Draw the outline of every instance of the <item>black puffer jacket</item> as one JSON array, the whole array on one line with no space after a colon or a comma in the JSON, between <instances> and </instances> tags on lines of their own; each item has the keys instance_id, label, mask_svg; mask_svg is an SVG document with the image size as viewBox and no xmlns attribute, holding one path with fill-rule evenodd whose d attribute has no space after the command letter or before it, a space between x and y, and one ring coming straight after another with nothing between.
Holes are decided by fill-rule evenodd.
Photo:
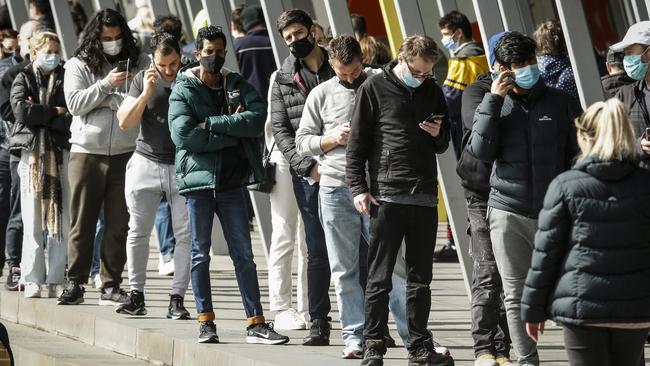
<instances>
[{"instance_id":1,"label":"black puffer jacket","mask_svg":"<svg viewBox=\"0 0 650 366\"><path fill-rule=\"evenodd\" d=\"M462 97L462 108L461 113L463 125L463 138L461 148L461 155L456 168L457 173L461 179L461 183L464 189L466 197L475 197L483 201L487 201L489 196L490 186L489 182L493 164L479 160L474 157L465 150L471 134L476 110L482 101L485 95L490 92L492 81L490 74L482 74L477 79L477 81L468 86L464 91Z\"/></svg>"},{"instance_id":2,"label":"black puffer jacket","mask_svg":"<svg viewBox=\"0 0 650 366\"><path fill-rule=\"evenodd\" d=\"M346 151L346 181L353 195L369 192L375 196L389 196L415 194L437 194L437 166L436 155L445 151L449 147L450 133L450 124L447 115L446 103L442 91L433 80L428 80L414 90L407 87L393 74L392 70L396 63L385 65L382 73L368 79L359 87L351 122L351 130ZM435 138L420 128L418 124L432 113L445 115L439 136ZM370 177L370 188L366 179L366 161Z\"/></svg>"},{"instance_id":3,"label":"black puffer jacket","mask_svg":"<svg viewBox=\"0 0 650 366\"><path fill-rule=\"evenodd\" d=\"M270 118L274 137L278 148L290 164L292 174L298 176L308 176L313 166L316 162L312 157L302 157L297 153L295 143L295 131L298 129L304 106L309 91L302 80L299 70L301 66L300 61L290 54L284 61L282 67L277 71L275 81L271 87L270 110ZM319 71L318 75L320 82L324 82L335 75L329 64L326 51L322 49L325 59L323 65Z\"/></svg>"},{"instance_id":4,"label":"black puffer jacket","mask_svg":"<svg viewBox=\"0 0 650 366\"><path fill-rule=\"evenodd\" d=\"M39 128L48 128L58 148L68 150L70 149L70 127L72 116L67 112L63 115L57 115L56 107L66 107L63 85L64 75L64 68L60 65L53 71L56 75L48 104L41 103L39 96L39 83L47 88L48 79L41 74L35 72L31 62L17 75L12 85L10 99L15 121L12 126L10 137L10 150L17 150L23 149L28 151L33 148L35 133ZM36 82L38 77L41 82Z\"/></svg>"},{"instance_id":5,"label":"black puffer jacket","mask_svg":"<svg viewBox=\"0 0 650 366\"><path fill-rule=\"evenodd\" d=\"M542 206L544 195L551 180L564 171L570 168L578 151L575 128L573 120L582 112L576 100L567 93L554 88L545 86L541 79L525 98L510 92L505 98L491 93L486 94L476 113L472 132L466 149L473 157L486 162L494 162L490 180L491 191L487 205L495 208L532 218L536 218Z\"/></svg>"},{"instance_id":6,"label":"black puffer jacket","mask_svg":"<svg viewBox=\"0 0 650 366\"><path fill-rule=\"evenodd\" d=\"M650 128L650 114L645 101L645 94L644 90L645 86L645 82L643 80L621 87L615 97L619 99L625 105L629 112L630 119L634 129L635 136L640 139L644 133L646 128ZM650 155L645 155L644 151L640 151L641 159L641 165L650 170Z\"/></svg>"},{"instance_id":7,"label":"black puffer jacket","mask_svg":"<svg viewBox=\"0 0 650 366\"><path fill-rule=\"evenodd\" d=\"M615 161L603 162L594 157L587 157L576 164L573 169L558 176L550 185L544 201L544 207L540 214L531 266L526 279L521 303L522 319L527 322L541 322L550 318L562 323L577 325L592 323L625 323L650 322L650 188L650 171L639 168L631 161Z\"/></svg>"}]
</instances>

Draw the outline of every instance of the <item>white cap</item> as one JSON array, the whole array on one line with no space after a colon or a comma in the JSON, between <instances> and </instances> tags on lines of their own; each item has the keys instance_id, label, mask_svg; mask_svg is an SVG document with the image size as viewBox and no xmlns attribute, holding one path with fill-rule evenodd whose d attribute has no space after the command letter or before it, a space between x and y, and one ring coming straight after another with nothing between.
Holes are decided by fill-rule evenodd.
<instances>
[{"instance_id":1,"label":"white cap","mask_svg":"<svg viewBox=\"0 0 650 366\"><path fill-rule=\"evenodd\" d=\"M135 4L136 8L147 7L149 6L149 1L147 0L135 0Z\"/></svg>"},{"instance_id":2,"label":"white cap","mask_svg":"<svg viewBox=\"0 0 650 366\"><path fill-rule=\"evenodd\" d=\"M621 41L611 46L610 49L616 52L622 52L626 48L634 44L650 45L650 21L641 21L631 26L624 37Z\"/></svg>"}]
</instances>

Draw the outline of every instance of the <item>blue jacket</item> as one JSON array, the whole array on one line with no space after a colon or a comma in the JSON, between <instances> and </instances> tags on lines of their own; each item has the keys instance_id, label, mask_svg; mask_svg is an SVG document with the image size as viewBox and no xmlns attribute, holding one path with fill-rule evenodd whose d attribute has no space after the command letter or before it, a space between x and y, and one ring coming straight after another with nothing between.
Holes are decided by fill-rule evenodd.
<instances>
[{"instance_id":1,"label":"blue jacket","mask_svg":"<svg viewBox=\"0 0 650 366\"><path fill-rule=\"evenodd\" d=\"M249 82L263 97L267 96L269 85L270 75L277 69L267 29L258 29L250 31L243 37L234 40L234 47L237 58L241 76Z\"/></svg>"}]
</instances>

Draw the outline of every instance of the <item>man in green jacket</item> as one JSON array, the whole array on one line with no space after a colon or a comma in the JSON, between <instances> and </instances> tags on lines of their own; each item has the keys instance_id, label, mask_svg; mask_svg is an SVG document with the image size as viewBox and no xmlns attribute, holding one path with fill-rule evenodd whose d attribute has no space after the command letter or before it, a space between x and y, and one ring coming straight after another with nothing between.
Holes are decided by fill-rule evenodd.
<instances>
[{"instance_id":1,"label":"man in green jacket","mask_svg":"<svg viewBox=\"0 0 650 366\"><path fill-rule=\"evenodd\" d=\"M261 155L257 138L262 134L265 118L266 104L254 88L239 75L224 69L226 38L220 27L209 26L199 29L196 41L196 57L198 61L180 70L169 101L169 121L172 140L176 146L176 179L180 193L186 197L192 242L191 279L200 325L199 343L218 343L218 338L214 321L209 269L212 226L215 212L219 218L234 266L247 317L247 343L280 344L288 342L290 338L277 334L265 320L262 309L256 267L253 258L249 229L245 186L262 179Z\"/></svg>"}]
</instances>

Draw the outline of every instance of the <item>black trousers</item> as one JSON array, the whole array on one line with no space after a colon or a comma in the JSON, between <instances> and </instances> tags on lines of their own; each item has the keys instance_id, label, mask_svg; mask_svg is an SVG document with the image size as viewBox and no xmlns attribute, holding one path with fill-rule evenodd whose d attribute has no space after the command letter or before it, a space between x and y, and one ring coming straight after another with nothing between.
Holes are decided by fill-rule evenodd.
<instances>
[{"instance_id":1,"label":"black trousers","mask_svg":"<svg viewBox=\"0 0 650 366\"><path fill-rule=\"evenodd\" d=\"M20 191L20 179L17 170L19 159L13 155L11 155L9 164L10 170L11 183L10 194L9 217L6 229L6 262L8 267L19 267L21 262L22 256L23 226L21 210Z\"/></svg>"},{"instance_id":2,"label":"black trousers","mask_svg":"<svg viewBox=\"0 0 650 366\"><path fill-rule=\"evenodd\" d=\"M438 220L436 207L429 207L388 203L384 203L378 208L376 217L370 220L370 239L368 257L368 277L365 298L365 313L364 336L366 340L382 340L387 328L389 292L393 289L391 279L398 252L404 239L407 280L406 295L406 305L409 333L409 350L416 350L432 337L427 330L427 326L431 304L431 292L429 286L432 279L432 266Z\"/></svg>"},{"instance_id":3,"label":"black trousers","mask_svg":"<svg viewBox=\"0 0 650 366\"><path fill-rule=\"evenodd\" d=\"M643 349L648 333L648 329L620 329L596 327L563 325L565 345L570 365L575 366L637 366L642 364Z\"/></svg>"},{"instance_id":4,"label":"black trousers","mask_svg":"<svg viewBox=\"0 0 650 366\"><path fill-rule=\"evenodd\" d=\"M0 273L5 263L6 231L10 213L10 202L11 182L10 159L10 154L8 150L0 149Z\"/></svg>"}]
</instances>

